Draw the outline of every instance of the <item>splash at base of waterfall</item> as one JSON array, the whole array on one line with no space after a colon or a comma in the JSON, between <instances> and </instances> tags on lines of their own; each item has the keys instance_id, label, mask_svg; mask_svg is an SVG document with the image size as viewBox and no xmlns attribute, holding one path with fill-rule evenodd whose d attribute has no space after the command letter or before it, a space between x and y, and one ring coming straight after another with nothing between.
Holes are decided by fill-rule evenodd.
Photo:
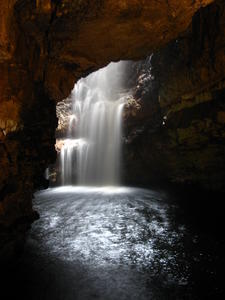
<instances>
[{"instance_id":1,"label":"splash at base of waterfall","mask_svg":"<svg viewBox=\"0 0 225 300\"><path fill-rule=\"evenodd\" d=\"M122 116L125 99L128 95L123 89L124 71L126 62L110 63L107 67L106 67L78 81L71 94L71 99L73 107L66 139L60 153L60 164L62 184L67 185L78 183L80 185L111 185L109 186L119 185L120 181L121 153L122 123Z\"/></svg>"}]
</instances>

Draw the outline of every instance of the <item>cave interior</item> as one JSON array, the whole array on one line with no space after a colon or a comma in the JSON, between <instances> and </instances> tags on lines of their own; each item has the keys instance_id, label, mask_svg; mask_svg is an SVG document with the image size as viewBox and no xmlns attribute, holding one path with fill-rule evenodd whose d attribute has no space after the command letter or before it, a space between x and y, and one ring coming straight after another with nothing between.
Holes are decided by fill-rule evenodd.
<instances>
[{"instance_id":1,"label":"cave interior","mask_svg":"<svg viewBox=\"0 0 225 300\"><path fill-rule=\"evenodd\" d=\"M26 299L144 299L222 299L224 295L222 273L223 269L225 244L223 235L225 182L225 4L223 0L169 1L127 0L123 1L103 0L8 0L0 3L0 256L2 290L3 299L12 299L17 294ZM63 207L59 197L55 192L56 187L62 184L61 155L65 137L68 133L70 116L73 109L72 97L74 89L80 82L84 85L93 81L93 87L97 87L97 73L113 63L123 65L123 81L118 74L107 82L106 92L116 91L119 79L123 82L123 101L121 145L120 185L131 188L112 192L112 204L107 191L88 190L86 203L96 225L104 231L112 224L112 240L124 235L119 226L121 212L128 221L120 224L126 227L128 237L133 238L132 251L124 246L129 238L118 244L120 252L111 253L112 244L103 241L102 248L95 242L107 237L98 235L95 227L91 228L96 235L90 236L90 240L79 233L72 239L70 230L76 231L70 220L79 228L82 218L92 225L83 210L75 209L76 213L65 219L65 227L57 227ZM62 192L68 207L73 193L77 195L81 208L83 191L74 187L75 191ZM153 225L161 229L162 233L149 232L139 238L140 232ZM139 232L135 238L128 229L129 220L132 228L135 219ZM140 198L151 199L156 208L152 211L146 203L135 201ZM114 137L110 127L101 143L105 145ZM76 181L78 161L74 161L72 165L72 184ZM126 202L126 212L119 206L131 193L135 203ZM96 177L99 162L93 165L93 155L88 173L94 172ZM111 219L110 204L113 211L121 210L116 217ZM65 235L61 246L57 233L61 231ZM155 203L156 199L166 199L163 205ZM92 250L100 253L101 264ZM168 222L161 213L160 209L168 215ZM133 205L138 216L129 211ZM98 147L99 160L104 159ZM73 248L65 243L81 245ZM156 248L147 246L146 242L154 244ZM118 112L112 108L112 116ZM117 163L119 156L113 156ZM88 246L91 240L94 248ZM115 259L118 253L121 261ZM123 291L130 288L130 294ZM97 206L94 211L92 201ZM91 123L92 115L87 116ZM105 253L109 256L108 260L104 257Z\"/></svg>"}]
</instances>

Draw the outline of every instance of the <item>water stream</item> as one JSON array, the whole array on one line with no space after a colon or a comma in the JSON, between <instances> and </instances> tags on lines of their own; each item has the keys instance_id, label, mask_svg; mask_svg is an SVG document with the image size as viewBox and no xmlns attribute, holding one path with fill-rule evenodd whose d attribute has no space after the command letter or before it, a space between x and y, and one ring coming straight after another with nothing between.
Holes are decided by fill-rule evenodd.
<instances>
[{"instance_id":1,"label":"water stream","mask_svg":"<svg viewBox=\"0 0 225 300\"><path fill-rule=\"evenodd\" d=\"M110 64L106 67L80 80L75 85L71 95L71 100L73 104L72 114L70 118L69 126L67 136L60 154L62 182L63 185L73 184L86 185L118 185L120 181L120 167L121 161L120 157L121 149L122 115L124 101L126 94L123 89L124 71L125 62L121 62ZM77 176L73 175L75 170Z\"/></svg>"}]
</instances>

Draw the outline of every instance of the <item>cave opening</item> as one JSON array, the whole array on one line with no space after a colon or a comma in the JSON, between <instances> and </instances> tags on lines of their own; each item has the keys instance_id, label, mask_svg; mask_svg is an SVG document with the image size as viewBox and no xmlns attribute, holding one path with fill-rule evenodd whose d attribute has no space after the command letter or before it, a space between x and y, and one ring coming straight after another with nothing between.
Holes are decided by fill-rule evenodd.
<instances>
[{"instance_id":1,"label":"cave opening","mask_svg":"<svg viewBox=\"0 0 225 300\"><path fill-rule=\"evenodd\" d=\"M49 181L51 186L69 185L112 186L118 186L124 183L124 179L126 171L124 161L124 146L130 142L138 131L143 131L144 122L147 118L154 119L149 113L144 116L143 111L145 107L152 108L157 106L158 99L154 81L154 77L151 73L151 60L152 54L144 60L138 61L121 61L111 63L99 70L92 73L86 77L81 79L75 84L70 96L58 103L56 109L58 120L58 125L56 129L56 142L57 160L55 164L49 166L46 172L46 177ZM165 120L158 116L158 122L165 126ZM142 115L142 119L138 120L137 115Z\"/></svg>"},{"instance_id":2,"label":"cave opening","mask_svg":"<svg viewBox=\"0 0 225 300\"><path fill-rule=\"evenodd\" d=\"M56 148L59 152L58 157L59 180L62 185L116 185L120 184L120 177L122 130L122 122L123 108L131 92L127 86L126 73L128 62L120 62L116 63L111 63L107 66L89 75L88 77L80 79L75 85L70 96L59 104L57 109L59 120L59 125L56 133L58 135L64 131L62 138L56 141ZM63 106L66 117L60 110ZM70 110L65 112L65 106Z\"/></svg>"}]
</instances>

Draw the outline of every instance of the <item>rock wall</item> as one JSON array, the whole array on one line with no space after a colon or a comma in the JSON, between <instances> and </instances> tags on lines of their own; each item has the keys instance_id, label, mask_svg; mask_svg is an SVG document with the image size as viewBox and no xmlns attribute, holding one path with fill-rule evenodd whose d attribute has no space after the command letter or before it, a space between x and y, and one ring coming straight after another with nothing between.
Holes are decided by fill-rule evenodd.
<instances>
[{"instance_id":1,"label":"rock wall","mask_svg":"<svg viewBox=\"0 0 225 300\"><path fill-rule=\"evenodd\" d=\"M193 15L199 8L212 2L212 0L158 1L145 1L129 0L124 1L104 0L62 0L9 0L0 2L0 154L0 253L10 253L23 237L25 231L34 215L32 208L32 194L36 187L44 184L42 175L46 166L55 160L54 141L54 134L56 126L55 106L57 101L67 97L77 79L110 62L122 59L136 59L146 56L154 50L174 39L189 26Z\"/></svg>"},{"instance_id":2,"label":"rock wall","mask_svg":"<svg viewBox=\"0 0 225 300\"><path fill-rule=\"evenodd\" d=\"M192 184L215 190L224 190L225 174L225 125L225 28L224 24L225 14L225 6L224 1L217 1L213 4L202 9L196 14L190 27L185 33L162 49L154 53L148 67L145 61L140 78L142 86L138 83L139 89L136 98L143 107L139 117L144 116L144 120L139 122L137 117L132 121L134 125L128 128L125 152L125 180L129 182L141 183L148 183L156 180L163 180L178 183ZM150 93L145 89L151 85L156 94ZM152 77L148 78L149 69ZM146 111L150 113L145 118ZM148 105L148 109L143 108ZM142 179L137 182L137 178ZM133 174L128 176L126 174Z\"/></svg>"}]
</instances>

